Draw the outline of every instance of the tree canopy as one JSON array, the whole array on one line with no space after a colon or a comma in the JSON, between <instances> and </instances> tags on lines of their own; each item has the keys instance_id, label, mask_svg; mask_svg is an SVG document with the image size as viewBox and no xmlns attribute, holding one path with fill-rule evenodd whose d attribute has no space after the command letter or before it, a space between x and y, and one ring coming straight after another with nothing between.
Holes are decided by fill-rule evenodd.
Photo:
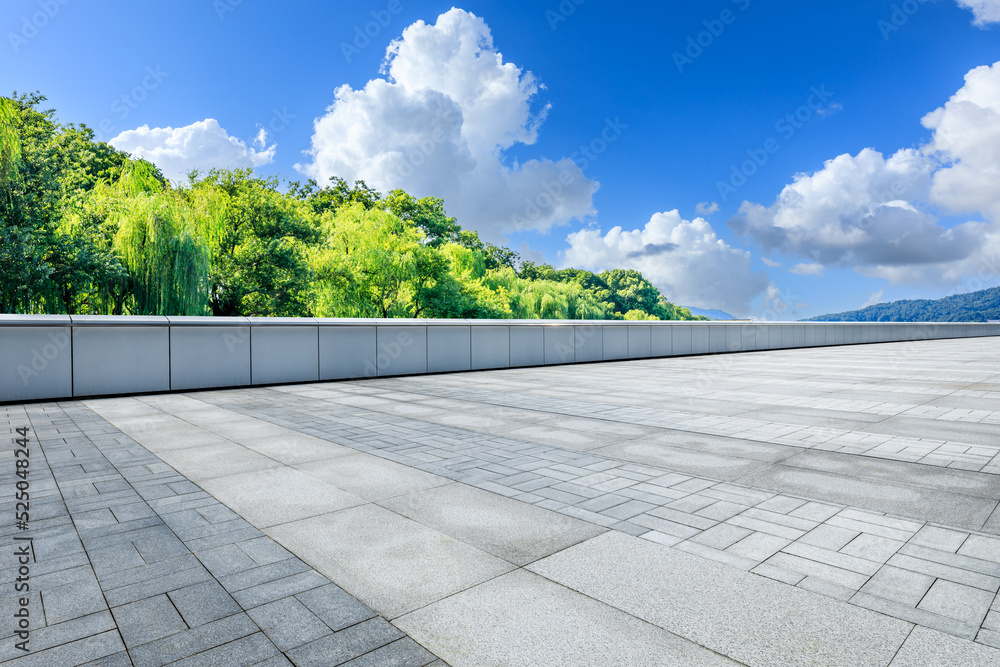
<instances>
[{"instance_id":1,"label":"tree canopy","mask_svg":"<svg viewBox=\"0 0 1000 667\"><path fill-rule=\"evenodd\" d=\"M447 214L444 200L432 197L417 198L398 188L382 194L362 182L333 178L323 186L314 181L282 183L248 169L193 171L186 185L172 187L155 166L98 141L87 126L60 125L40 94L15 95L0 102L0 312L22 313L376 317L599 319L694 319L688 311L676 307L636 270L612 270L601 273L531 264L509 248L488 243Z\"/></svg>"}]
</instances>

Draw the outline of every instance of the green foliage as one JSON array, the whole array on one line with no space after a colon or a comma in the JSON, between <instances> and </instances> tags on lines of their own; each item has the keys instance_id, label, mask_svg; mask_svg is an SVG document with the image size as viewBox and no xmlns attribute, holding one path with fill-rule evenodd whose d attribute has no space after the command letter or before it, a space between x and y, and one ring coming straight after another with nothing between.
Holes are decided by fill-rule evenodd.
<instances>
[{"instance_id":1,"label":"green foliage","mask_svg":"<svg viewBox=\"0 0 1000 667\"><path fill-rule=\"evenodd\" d=\"M456 238L461 231L455 219L447 216L441 199L430 197L423 198L418 200L401 190L397 189L390 192L380 204L403 221L411 222L424 233L424 242L432 247L436 247Z\"/></svg>"},{"instance_id":2,"label":"green foliage","mask_svg":"<svg viewBox=\"0 0 1000 667\"><path fill-rule=\"evenodd\" d=\"M447 215L444 202L434 197L416 198L398 188L383 195L359 181L352 184L334 176L327 185L291 183L283 193L276 179L256 177L250 170L193 171L186 185L173 188L155 166L96 141L89 127L58 124L39 93L0 99L0 311L31 313L372 317L595 319L691 319L690 313L667 302L655 287L635 271L593 272L522 262L517 252L485 241Z\"/></svg>"},{"instance_id":3,"label":"green foliage","mask_svg":"<svg viewBox=\"0 0 1000 667\"><path fill-rule=\"evenodd\" d=\"M21 160L21 145L17 125L18 118L14 101L7 98L0 98L0 188L4 194L9 196L9 191L13 181L18 175L18 171Z\"/></svg>"},{"instance_id":4,"label":"green foliage","mask_svg":"<svg viewBox=\"0 0 1000 667\"><path fill-rule=\"evenodd\" d=\"M429 280L445 271L443 262L434 262L427 254L432 251L421 244L422 236L414 226L383 210L366 210L363 205L356 203L342 208L335 214L325 213L321 221L322 243L313 253L310 261L315 279L314 313L322 317L403 317L411 315L408 305L417 286L413 282L421 277L419 268Z\"/></svg>"},{"instance_id":5,"label":"green foliage","mask_svg":"<svg viewBox=\"0 0 1000 667\"><path fill-rule=\"evenodd\" d=\"M860 310L815 317L808 321L845 322L985 322L991 320L1000 320L1000 286L989 289L951 296L937 300L904 300L874 305Z\"/></svg>"},{"instance_id":6,"label":"green foliage","mask_svg":"<svg viewBox=\"0 0 1000 667\"><path fill-rule=\"evenodd\" d=\"M308 250L319 240L318 217L309 203L280 193L277 180L256 178L247 170L214 170L183 193L190 207L201 210L207 222L205 232L212 252L209 297L211 312L216 315L273 316L305 316L310 314L311 276L308 261Z\"/></svg>"},{"instance_id":7,"label":"green foliage","mask_svg":"<svg viewBox=\"0 0 1000 667\"><path fill-rule=\"evenodd\" d=\"M502 289L510 295L510 308L515 319L610 319L606 304L602 303L593 293L575 283L546 280L531 280L520 277L508 266L491 272L486 282L495 289Z\"/></svg>"},{"instance_id":8,"label":"green foliage","mask_svg":"<svg viewBox=\"0 0 1000 667\"><path fill-rule=\"evenodd\" d=\"M317 214L321 215L327 212L333 212L348 205L359 204L366 209L372 209L381 204L382 196L378 192L368 187L363 180L359 180L351 187L344 179L337 177L330 177L331 185L320 188L315 180L309 179L304 187L298 182L289 183L289 196L307 203L310 208Z\"/></svg>"}]
</instances>

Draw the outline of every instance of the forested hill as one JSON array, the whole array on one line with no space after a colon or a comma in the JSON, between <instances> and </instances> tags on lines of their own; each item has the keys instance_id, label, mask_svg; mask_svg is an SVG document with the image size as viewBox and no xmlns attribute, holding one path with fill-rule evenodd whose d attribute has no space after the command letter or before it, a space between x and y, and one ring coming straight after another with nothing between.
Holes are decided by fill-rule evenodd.
<instances>
[{"instance_id":1,"label":"forested hill","mask_svg":"<svg viewBox=\"0 0 1000 667\"><path fill-rule=\"evenodd\" d=\"M418 199L400 189L380 193L364 185L335 178L326 183L286 183L245 170L192 171L188 184L169 184L153 164L135 158L95 139L91 128L59 123L39 93L0 98L0 313L471 318L650 320L699 318L675 305L638 271L617 269L597 273L522 262L515 251L483 241L446 214L445 201L430 197Z\"/></svg>"},{"instance_id":2,"label":"forested hill","mask_svg":"<svg viewBox=\"0 0 1000 667\"><path fill-rule=\"evenodd\" d=\"M980 291L950 296L939 300L904 300L870 306L860 310L814 317L808 321L845 322L983 322L991 320L1000 320L1000 286Z\"/></svg>"}]
</instances>

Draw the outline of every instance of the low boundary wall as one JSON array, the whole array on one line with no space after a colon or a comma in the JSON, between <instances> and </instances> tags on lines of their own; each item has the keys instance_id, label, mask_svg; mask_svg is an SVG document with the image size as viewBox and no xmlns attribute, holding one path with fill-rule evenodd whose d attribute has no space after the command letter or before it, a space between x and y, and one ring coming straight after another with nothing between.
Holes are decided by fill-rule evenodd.
<instances>
[{"instance_id":1,"label":"low boundary wall","mask_svg":"<svg viewBox=\"0 0 1000 667\"><path fill-rule=\"evenodd\" d=\"M390 376L779 349L1000 335L1000 324L968 323L799 323L449 320L353 320L339 319L0 315L0 402L27 401Z\"/></svg>"}]
</instances>

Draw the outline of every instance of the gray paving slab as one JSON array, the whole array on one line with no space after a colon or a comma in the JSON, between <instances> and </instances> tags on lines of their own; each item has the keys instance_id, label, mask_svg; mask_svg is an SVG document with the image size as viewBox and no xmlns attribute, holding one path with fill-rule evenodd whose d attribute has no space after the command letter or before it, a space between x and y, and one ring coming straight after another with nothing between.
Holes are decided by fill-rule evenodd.
<instances>
[{"instance_id":1,"label":"gray paving slab","mask_svg":"<svg viewBox=\"0 0 1000 667\"><path fill-rule=\"evenodd\" d=\"M390 619L513 569L513 565L476 548L381 507L366 505L278 526L268 529L269 535L364 603Z\"/></svg>"},{"instance_id":2,"label":"gray paving slab","mask_svg":"<svg viewBox=\"0 0 1000 667\"><path fill-rule=\"evenodd\" d=\"M1000 664L1000 650L965 640L931 629L917 626L914 629L890 664L894 667L924 667L930 665L945 667L987 667Z\"/></svg>"},{"instance_id":3,"label":"gray paving slab","mask_svg":"<svg viewBox=\"0 0 1000 667\"><path fill-rule=\"evenodd\" d=\"M974 530L981 529L996 507L997 500L942 491L936 489L890 482L861 479L856 477L778 464L738 479L740 484L878 511L889 512L897 515Z\"/></svg>"},{"instance_id":4,"label":"gray paving slab","mask_svg":"<svg viewBox=\"0 0 1000 667\"><path fill-rule=\"evenodd\" d=\"M602 533L604 529L591 523L461 484L448 485L380 501L381 506L517 565L525 564Z\"/></svg>"},{"instance_id":5,"label":"gray paving slab","mask_svg":"<svg viewBox=\"0 0 1000 667\"><path fill-rule=\"evenodd\" d=\"M399 618L394 622L412 637L455 666L482 667L508 665L536 665L540 667L622 665L731 665L735 663L694 643L564 586L523 570L519 570L469 589Z\"/></svg>"},{"instance_id":6,"label":"gray paving slab","mask_svg":"<svg viewBox=\"0 0 1000 667\"><path fill-rule=\"evenodd\" d=\"M282 467L242 473L203 480L200 486L256 527L263 528L364 504L365 500L334 485L323 482L299 470L287 467Z\"/></svg>"},{"instance_id":7,"label":"gray paving slab","mask_svg":"<svg viewBox=\"0 0 1000 667\"><path fill-rule=\"evenodd\" d=\"M356 452L350 455L337 457L332 459L298 465L296 469L312 478L332 485L369 501L379 500L445 484L450 480L370 455Z\"/></svg>"},{"instance_id":8,"label":"gray paving slab","mask_svg":"<svg viewBox=\"0 0 1000 667\"><path fill-rule=\"evenodd\" d=\"M783 465L846 475L872 481L882 481L930 488L953 493L987 499L1000 500L1000 476L986 473L978 473L885 459L865 459L861 465L856 455L811 450L797 453L781 461Z\"/></svg>"},{"instance_id":9,"label":"gray paving slab","mask_svg":"<svg viewBox=\"0 0 1000 667\"><path fill-rule=\"evenodd\" d=\"M763 461L711 452L674 447L660 443L653 443L640 440L630 440L590 451L595 454L669 469L696 475L707 475L717 479L731 481L768 467L769 463Z\"/></svg>"},{"instance_id":10,"label":"gray paving slab","mask_svg":"<svg viewBox=\"0 0 1000 667\"><path fill-rule=\"evenodd\" d=\"M529 570L743 663L761 664L887 665L914 626L843 603L812 595L804 591L617 532L611 532L527 566Z\"/></svg>"}]
</instances>

